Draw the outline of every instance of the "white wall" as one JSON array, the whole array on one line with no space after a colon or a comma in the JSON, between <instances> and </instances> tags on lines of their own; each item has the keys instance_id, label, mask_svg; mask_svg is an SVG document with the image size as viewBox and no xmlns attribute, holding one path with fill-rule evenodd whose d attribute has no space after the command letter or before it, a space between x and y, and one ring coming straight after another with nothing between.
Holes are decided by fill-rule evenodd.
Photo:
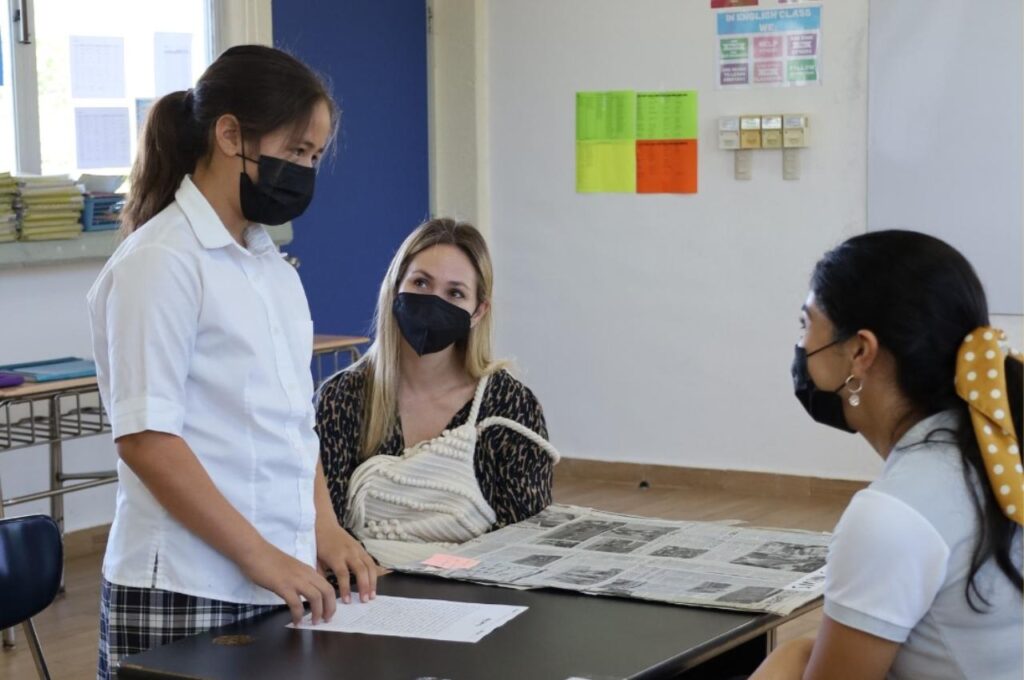
<instances>
[{"instance_id":1,"label":"white wall","mask_svg":"<svg viewBox=\"0 0 1024 680\"><path fill-rule=\"evenodd\" d=\"M789 369L810 271L824 250L865 229L868 0L823 4L823 86L800 89L715 90L714 14L706 2L587 0L490 2L486 36L489 77L491 226L497 266L498 349L517 358L525 378L543 402L554 441L566 455L593 459L777 472L865 480L877 474L880 462L862 440L812 423L793 396ZM697 89L700 97L700 185L698 195L579 195L574 193L574 95L576 91ZM733 154L715 149L715 120L721 114L806 111L812 118L811 148L802 151L803 179L783 182L779 152L755 152L752 182L733 180ZM1006 320L1019 344L1020 318Z\"/></svg>"},{"instance_id":2,"label":"white wall","mask_svg":"<svg viewBox=\"0 0 1024 680\"><path fill-rule=\"evenodd\" d=\"M1024 261L1024 206L1021 188L1024 184L1024 55L1022 0L988 0L981 12L978 5L957 0L871 0L868 160L868 226L872 229L919 225L958 248L973 263L988 294L990 311L1020 315L1024 309L1021 275Z\"/></svg>"},{"instance_id":3,"label":"white wall","mask_svg":"<svg viewBox=\"0 0 1024 680\"><path fill-rule=\"evenodd\" d=\"M0 363L13 363L70 355L88 357L93 356L84 296L102 267L102 262L0 271L0 315L3 325L0 335ZM9 452L0 452L0 474L4 496L8 498L48 489L48 447L38 446ZM69 531L108 523L113 519L115 484L65 495L65 529ZM116 454L109 435L98 435L64 444L64 472L108 470L115 466ZM8 516L49 511L49 501L39 501L6 508Z\"/></svg>"}]
</instances>

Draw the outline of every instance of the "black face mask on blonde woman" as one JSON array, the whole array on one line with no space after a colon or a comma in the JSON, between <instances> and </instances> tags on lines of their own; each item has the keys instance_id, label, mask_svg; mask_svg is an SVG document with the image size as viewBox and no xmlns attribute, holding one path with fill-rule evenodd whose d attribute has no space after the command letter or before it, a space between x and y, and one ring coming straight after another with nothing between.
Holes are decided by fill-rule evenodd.
<instances>
[{"instance_id":1,"label":"black face mask on blonde woman","mask_svg":"<svg viewBox=\"0 0 1024 680\"><path fill-rule=\"evenodd\" d=\"M392 310L403 336L416 353L421 356L438 352L465 338L469 335L471 324L471 314L465 310L444 300L436 295L408 293L399 293L393 303Z\"/></svg>"}]
</instances>

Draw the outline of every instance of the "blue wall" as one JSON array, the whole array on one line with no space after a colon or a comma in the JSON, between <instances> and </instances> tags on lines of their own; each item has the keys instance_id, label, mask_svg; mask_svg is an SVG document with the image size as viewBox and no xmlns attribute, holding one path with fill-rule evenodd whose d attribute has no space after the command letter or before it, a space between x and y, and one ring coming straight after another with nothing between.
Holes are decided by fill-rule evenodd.
<instances>
[{"instance_id":1,"label":"blue wall","mask_svg":"<svg viewBox=\"0 0 1024 680\"><path fill-rule=\"evenodd\" d=\"M283 249L301 259L300 274L310 302L316 333L363 334L369 330L379 284L395 250L407 234L429 215L429 195L426 12L426 0L274 0L272 21L275 45L292 53L331 80L334 94L342 109L341 126L334 159L327 157L319 173L315 197L308 211L294 223L295 241Z\"/></svg>"}]
</instances>

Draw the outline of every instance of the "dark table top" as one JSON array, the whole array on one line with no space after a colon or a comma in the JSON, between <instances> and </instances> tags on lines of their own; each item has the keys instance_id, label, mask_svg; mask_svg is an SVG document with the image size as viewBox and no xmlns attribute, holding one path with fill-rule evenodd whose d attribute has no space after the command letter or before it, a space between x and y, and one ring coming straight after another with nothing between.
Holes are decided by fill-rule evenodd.
<instances>
[{"instance_id":1,"label":"dark table top","mask_svg":"<svg viewBox=\"0 0 1024 680\"><path fill-rule=\"evenodd\" d=\"M377 593L385 595L526 606L530 608L476 644L290 629L290 614L284 609L256 620L220 628L123 659L119 678L202 678L212 680L271 678L351 678L361 680L468 680L482 678L489 680L566 680L574 676L594 680L663 678L695 666L819 605L817 601L787 617L704 609L551 590L522 591L414 575L391 574L380 579ZM223 636L248 636L251 640L234 640Z\"/></svg>"}]
</instances>

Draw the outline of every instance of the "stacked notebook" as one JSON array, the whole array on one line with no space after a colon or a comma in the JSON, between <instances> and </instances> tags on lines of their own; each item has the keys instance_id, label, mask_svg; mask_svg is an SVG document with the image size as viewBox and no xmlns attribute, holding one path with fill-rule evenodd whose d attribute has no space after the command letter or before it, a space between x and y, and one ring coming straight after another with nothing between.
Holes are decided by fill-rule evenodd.
<instances>
[{"instance_id":1,"label":"stacked notebook","mask_svg":"<svg viewBox=\"0 0 1024 680\"><path fill-rule=\"evenodd\" d=\"M28 382L47 382L96 376L96 367L93 361L75 357L64 357L56 359L0 366L0 373L18 375Z\"/></svg>"},{"instance_id":2,"label":"stacked notebook","mask_svg":"<svg viewBox=\"0 0 1024 680\"><path fill-rule=\"evenodd\" d=\"M125 195L116 193L86 193L82 218L83 229L87 232L113 230L119 227L120 214L124 204Z\"/></svg>"},{"instance_id":3,"label":"stacked notebook","mask_svg":"<svg viewBox=\"0 0 1024 680\"><path fill-rule=\"evenodd\" d=\"M17 189L16 181L10 173L0 173L0 243L12 241L17 238L17 215L14 209L13 204Z\"/></svg>"},{"instance_id":4,"label":"stacked notebook","mask_svg":"<svg viewBox=\"0 0 1024 680\"><path fill-rule=\"evenodd\" d=\"M84 203L84 199L81 189L67 175L53 175L51 176L19 176L15 178L18 190L14 204L18 214L21 240L32 241L76 238L82 233L81 219Z\"/></svg>"}]
</instances>

